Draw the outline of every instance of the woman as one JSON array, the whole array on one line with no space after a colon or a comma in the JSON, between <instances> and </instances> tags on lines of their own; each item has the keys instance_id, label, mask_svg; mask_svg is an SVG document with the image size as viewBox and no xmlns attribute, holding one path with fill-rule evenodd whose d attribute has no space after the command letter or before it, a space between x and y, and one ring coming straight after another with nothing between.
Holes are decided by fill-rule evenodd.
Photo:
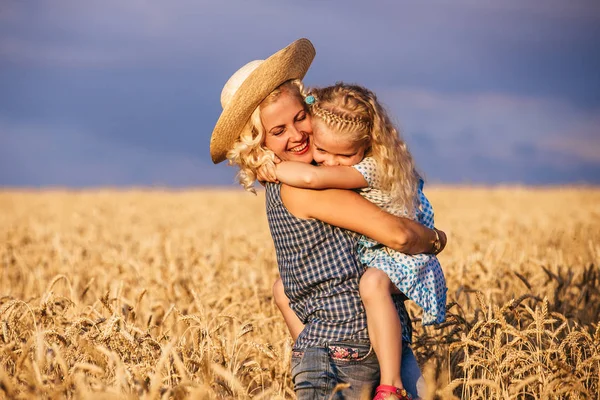
<instances>
[{"instance_id":1,"label":"woman","mask_svg":"<svg viewBox=\"0 0 600 400\"><path fill-rule=\"evenodd\" d=\"M365 268L358 261L356 252L357 232L403 253L414 254L431 252L437 246L445 247L445 235L441 234L441 243L437 242L435 232L408 219L398 218L386 213L356 193L345 190L329 190L315 191L268 183L266 187L267 215L277 255L279 271L290 306L305 326L297 333L292 360L292 378L298 399L328 398L337 383L349 383L350 387L339 393L338 398L358 398L365 387L371 392L378 381L378 363L369 343L365 312L360 300L358 283ZM236 72L225 85L221 97L223 111L211 136L211 155L215 164L227 159L240 168L239 182L249 190L255 180L258 168L276 156L283 160L312 162L310 117L303 101L301 81L316 54L312 45L307 39L300 39L263 61L253 61ZM403 327L402 339L404 344L402 368L405 388L415 397L420 371L408 344L411 340L411 325L401 297L394 299Z\"/></svg>"}]
</instances>

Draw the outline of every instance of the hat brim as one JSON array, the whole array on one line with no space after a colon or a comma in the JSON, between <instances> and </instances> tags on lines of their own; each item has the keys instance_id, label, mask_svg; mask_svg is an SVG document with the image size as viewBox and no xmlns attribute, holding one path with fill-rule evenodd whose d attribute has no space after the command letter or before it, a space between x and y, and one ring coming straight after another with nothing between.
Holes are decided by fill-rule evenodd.
<instances>
[{"instance_id":1,"label":"hat brim","mask_svg":"<svg viewBox=\"0 0 600 400\"><path fill-rule=\"evenodd\" d=\"M227 152L231 149L256 108L270 93L286 81L296 79L303 79L315 56L316 52L313 45L308 39L302 38L280 50L262 62L242 83L222 112L211 135L210 150L212 161L216 164L225 160Z\"/></svg>"}]
</instances>

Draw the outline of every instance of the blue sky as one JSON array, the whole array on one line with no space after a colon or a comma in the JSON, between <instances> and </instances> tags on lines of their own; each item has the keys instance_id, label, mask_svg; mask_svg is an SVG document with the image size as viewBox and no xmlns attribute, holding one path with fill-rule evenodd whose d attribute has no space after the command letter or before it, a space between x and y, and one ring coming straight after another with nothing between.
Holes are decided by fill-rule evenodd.
<instances>
[{"instance_id":1,"label":"blue sky","mask_svg":"<svg viewBox=\"0 0 600 400\"><path fill-rule=\"evenodd\" d=\"M230 75L249 60L265 58L299 37L310 38L318 52L304 83L320 87L341 80L364 85L375 91L394 117L428 181L435 183L508 184L551 184L600 183L600 3L596 0L507 0L499 1L467 0L343 2L308 0L301 2L274 0L246 1L71 0L37 1L5 0L0 7L0 186L170 186L233 185L236 170L225 163L213 166L207 149L212 128L220 113L219 93Z\"/></svg>"}]
</instances>

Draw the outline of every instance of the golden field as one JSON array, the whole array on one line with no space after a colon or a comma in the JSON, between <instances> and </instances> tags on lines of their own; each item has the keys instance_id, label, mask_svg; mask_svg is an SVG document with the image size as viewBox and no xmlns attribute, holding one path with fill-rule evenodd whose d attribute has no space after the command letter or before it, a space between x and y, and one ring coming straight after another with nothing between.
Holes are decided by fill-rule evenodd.
<instances>
[{"instance_id":1,"label":"golden field","mask_svg":"<svg viewBox=\"0 0 600 400\"><path fill-rule=\"evenodd\" d=\"M151 190L27 191L5 190L0 193L0 398L17 398L189 398L294 399L289 376L291 341L270 291L277 274L275 255L264 212L264 196L237 191L169 191ZM428 384L428 398L515 399L600 399L600 188L495 188L439 187L426 191L436 210L436 225L447 232L450 244L440 257L449 284L449 317L443 326L423 328L418 321L419 309L408 304L415 319L414 348Z\"/></svg>"}]
</instances>

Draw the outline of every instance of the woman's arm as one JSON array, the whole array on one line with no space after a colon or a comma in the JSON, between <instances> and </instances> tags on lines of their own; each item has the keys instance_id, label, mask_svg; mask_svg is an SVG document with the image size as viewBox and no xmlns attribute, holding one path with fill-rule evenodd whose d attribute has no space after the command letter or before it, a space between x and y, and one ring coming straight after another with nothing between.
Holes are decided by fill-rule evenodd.
<instances>
[{"instance_id":1,"label":"woman's arm","mask_svg":"<svg viewBox=\"0 0 600 400\"><path fill-rule=\"evenodd\" d=\"M354 189L367 187L368 185L362 174L352 167L348 166L316 166L306 163L291 161L284 161L277 164L275 172L278 181L294 187L313 189L325 189L329 188L348 189Z\"/></svg>"},{"instance_id":2,"label":"woman's arm","mask_svg":"<svg viewBox=\"0 0 600 400\"><path fill-rule=\"evenodd\" d=\"M308 190L282 185L281 192L283 202L287 209L296 217L307 219L317 219L327 223L360 233L390 248L406 254L412 254L433 253L436 236L434 231L408 218L396 217L383 211L378 207L355 192L335 189L323 190ZM441 238L441 249L445 248L446 238L442 231Z\"/></svg>"}]
</instances>

